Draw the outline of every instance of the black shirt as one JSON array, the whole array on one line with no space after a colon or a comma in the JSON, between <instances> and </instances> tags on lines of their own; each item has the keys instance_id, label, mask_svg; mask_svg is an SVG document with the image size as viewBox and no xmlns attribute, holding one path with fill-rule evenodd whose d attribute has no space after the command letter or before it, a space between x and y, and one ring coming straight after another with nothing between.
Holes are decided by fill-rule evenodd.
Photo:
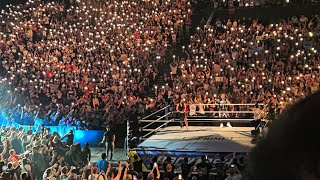
<instances>
[{"instance_id":1,"label":"black shirt","mask_svg":"<svg viewBox=\"0 0 320 180\"><path fill-rule=\"evenodd\" d=\"M195 162L194 162L190 164L186 163L188 162L184 162L181 164L182 176L185 180L190 172L191 167L194 166Z\"/></svg>"},{"instance_id":2,"label":"black shirt","mask_svg":"<svg viewBox=\"0 0 320 180\"><path fill-rule=\"evenodd\" d=\"M212 167L209 163L203 161L197 165L198 172L199 176L199 180L207 180L209 176L209 171L210 171Z\"/></svg>"},{"instance_id":3,"label":"black shirt","mask_svg":"<svg viewBox=\"0 0 320 180\"><path fill-rule=\"evenodd\" d=\"M74 153L76 152L74 152L70 150L66 152L65 157L65 161L68 165L73 166L75 166L74 162L73 164L73 159L75 159L76 154Z\"/></svg>"},{"instance_id":4,"label":"black shirt","mask_svg":"<svg viewBox=\"0 0 320 180\"><path fill-rule=\"evenodd\" d=\"M113 138L114 133L109 130L110 131L107 131L104 133L105 141L109 143L110 143L114 141Z\"/></svg>"},{"instance_id":5,"label":"black shirt","mask_svg":"<svg viewBox=\"0 0 320 180\"><path fill-rule=\"evenodd\" d=\"M69 133L65 136L67 136L66 143L68 145L72 145L73 143L74 137L73 133Z\"/></svg>"},{"instance_id":6,"label":"black shirt","mask_svg":"<svg viewBox=\"0 0 320 180\"><path fill-rule=\"evenodd\" d=\"M84 147L84 151L82 152L82 156L84 159L82 160L84 160L88 159L90 162L91 158L91 151L89 147Z\"/></svg>"},{"instance_id":7,"label":"black shirt","mask_svg":"<svg viewBox=\"0 0 320 180\"><path fill-rule=\"evenodd\" d=\"M219 162L221 163L217 163L215 166L217 170L217 179L220 180L218 179L222 179L224 180L227 176L227 172L226 174L228 167L228 165L224 162Z\"/></svg>"},{"instance_id":8,"label":"black shirt","mask_svg":"<svg viewBox=\"0 0 320 180\"><path fill-rule=\"evenodd\" d=\"M142 168L143 160L141 159L138 161L134 161L133 164L134 169L137 173L141 173L142 172Z\"/></svg>"}]
</instances>

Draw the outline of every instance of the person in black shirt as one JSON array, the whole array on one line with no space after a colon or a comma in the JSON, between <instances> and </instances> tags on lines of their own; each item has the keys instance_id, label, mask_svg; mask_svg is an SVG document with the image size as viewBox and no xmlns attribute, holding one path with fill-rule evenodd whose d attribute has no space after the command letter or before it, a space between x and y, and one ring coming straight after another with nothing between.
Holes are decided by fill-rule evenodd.
<instances>
[{"instance_id":1,"label":"person in black shirt","mask_svg":"<svg viewBox=\"0 0 320 180\"><path fill-rule=\"evenodd\" d=\"M52 153L51 159L49 163L50 166L53 166L58 160L58 154L56 150L53 150Z\"/></svg>"},{"instance_id":2,"label":"person in black shirt","mask_svg":"<svg viewBox=\"0 0 320 180\"><path fill-rule=\"evenodd\" d=\"M70 145L69 146L73 144L74 139L74 135L72 130L70 130L69 133L62 137L61 139L67 138L66 141L66 145Z\"/></svg>"},{"instance_id":3,"label":"person in black shirt","mask_svg":"<svg viewBox=\"0 0 320 180\"><path fill-rule=\"evenodd\" d=\"M181 164L182 176L184 180L187 180L191 169L194 165L195 163L195 161L190 164L188 162L188 157L185 157L183 163Z\"/></svg>"},{"instance_id":4,"label":"person in black shirt","mask_svg":"<svg viewBox=\"0 0 320 180\"><path fill-rule=\"evenodd\" d=\"M66 155L64 154L68 151L68 147L64 144L63 144L60 139L61 138L55 137L53 141L54 144L53 145L54 149L57 151L58 155Z\"/></svg>"},{"instance_id":5,"label":"person in black shirt","mask_svg":"<svg viewBox=\"0 0 320 180\"><path fill-rule=\"evenodd\" d=\"M32 175L33 179L41 179L44 171L45 171L45 162L43 156L39 151L39 147L33 147L31 156L30 157L32 164L32 168L35 170L31 172L33 173Z\"/></svg>"},{"instance_id":6,"label":"person in black shirt","mask_svg":"<svg viewBox=\"0 0 320 180\"><path fill-rule=\"evenodd\" d=\"M105 144L106 148L107 159L109 156L109 151L111 152L110 159L111 161L114 153L115 141L116 136L115 135L111 130L109 126L106 127L106 132L104 134L103 139L100 144Z\"/></svg>"},{"instance_id":7,"label":"person in black shirt","mask_svg":"<svg viewBox=\"0 0 320 180\"><path fill-rule=\"evenodd\" d=\"M82 149L81 154L83 159L81 160L85 161L83 160L91 161L91 151L89 147L89 144L87 143L85 143L85 145Z\"/></svg>"},{"instance_id":8,"label":"person in black shirt","mask_svg":"<svg viewBox=\"0 0 320 180\"><path fill-rule=\"evenodd\" d=\"M199 176L199 180L207 180L209 177L209 172L212 168L211 164L210 164L205 156L202 156L202 160L198 165L197 163L198 174Z\"/></svg>"},{"instance_id":9,"label":"person in black shirt","mask_svg":"<svg viewBox=\"0 0 320 180\"><path fill-rule=\"evenodd\" d=\"M134 155L134 160L133 165L134 171L138 172L136 173L141 173L143 171L142 168L143 163L143 159L139 159L138 155L136 155L138 154Z\"/></svg>"},{"instance_id":10,"label":"person in black shirt","mask_svg":"<svg viewBox=\"0 0 320 180\"><path fill-rule=\"evenodd\" d=\"M66 152L65 157L65 162L70 166L82 167L81 166L79 162L78 163L77 156L76 147L75 145L71 145L70 148L70 150Z\"/></svg>"},{"instance_id":11,"label":"person in black shirt","mask_svg":"<svg viewBox=\"0 0 320 180\"><path fill-rule=\"evenodd\" d=\"M18 168L15 168L11 162L7 164L8 169L6 171L8 175L8 176L2 178L7 179L18 179ZM10 178L7 178L8 177Z\"/></svg>"},{"instance_id":12,"label":"person in black shirt","mask_svg":"<svg viewBox=\"0 0 320 180\"><path fill-rule=\"evenodd\" d=\"M216 179L219 180L223 180L227 177L227 173L228 165L227 165L225 160L225 156L221 155L220 157L220 161L218 164L217 162L215 166L217 170L217 175Z\"/></svg>"},{"instance_id":13,"label":"person in black shirt","mask_svg":"<svg viewBox=\"0 0 320 180\"><path fill-rule=\"evenodd\" d=\"M286 107L268 129L266 136L258 142L256 146L251 151L247 162L247 166L244 170L242 178L244 180L282 180L286 179L295 180L301 179L312 180L319 179L319 170L320 158L314 158L319 156L320 146L319 136L316 135L320 125L319 117L320 103L320 90L314 94L308 96L297 101L292 105Z\"/></svg>"},{"instance_id":14,"label":"person in black shirt","mask_svg":"<svg viewBox=\"0 0 320 180\"><path fill-rule=\"evenodd\" d=\"M166 178L173 179L174 175L174 170L175 168L171 161L172 161L171 158L172 157L167 157L167 158L163 164L164 173L164 177Z\"/></svg>"}]
</instances>

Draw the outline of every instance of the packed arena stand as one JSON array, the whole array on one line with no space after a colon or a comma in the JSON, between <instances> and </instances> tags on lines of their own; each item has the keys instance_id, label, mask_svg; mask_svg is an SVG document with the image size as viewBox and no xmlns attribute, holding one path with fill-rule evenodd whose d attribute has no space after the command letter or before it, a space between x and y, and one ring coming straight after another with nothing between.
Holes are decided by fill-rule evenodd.
<instances>
[{"instance_id":1,"label":"packed arena stand","mask_svg":"<svg viewBox=\"0 0 320 180\"><path fill-rule=\"evenodd\" d=\"M157 95L166 97L176 104L182 103L186 106L185 111L192 116L195 112L205 115L205 111L214 111L216 107L208 104L220 104L221 100L227 103L262 103L267 105L266 109L272 118L282 110L287 104L291 104L307 95L316 91L319 87L320 68L319 49L319 38L320 18L316 15L312 17L304 17L306 16L293 17L288 20L281 19L278 23L272 24L265 24L257 20L251 20L247 19L239 20L218 20L211 26L198 27L196 32L190 39L190 45L182 47L183 55L177 58L170 64L171 74L165 77L166 86L162 88L158 88ZM227 110L234 110L234 108L241 108L241 106L229 106Z\"/></svg>"},{"instance_id":2,"label":"packed arena stand","mask_svg":"<svg viewBox=\"0 0 320 180\"><path fill-rule=\"evenodd\" d=\"M209 5L213 7L215 9L222 9L243 8L248 8L267 7L282 7L289 6L293 7L300 6L308 6L319 5L319 1L315 0L265 0L200 0L196 2L201 6Z\"/></svg>"},{"instance_id":3,"label":"packed arena stand","mask_svg":"<svg viewBox=\"0 0 320 180\"><path fill-rule=\"evenodd\" d=\"M172 1L109 1L105 2L83 1L74 1L70 3L29 1L25 4L16 6L8 5L1 13L0 53L1 63L0 68L2 77L0 81L2 106L7 108L7 116L21 113L21 118L16 118L19 123L32 124L37 117L41 123L48 125L80 125L90 129L98 128L102 125L122 123L129 111L137 111L143 114L147 106L156 102L147 96L149 87L157 76L157 65L166 54L166 48L170 45L172 37L182 32L184 27L184 21L188 21L192 13L190 2L182 0ZM20 122L26 119L23 114L30 117L28 122ZM157 107L164 106L159 101Z\"/></svg>"},{"instance_id":4,"label":"packed arena stand","mask_svg":"<svg viewBox=\"0 0 320 180\"><path fill-rule=\"evenodd\" d=\"M179 173L183 179L210 179L213 173L216 179L240 179L245 157L234 155L227 160L222 154L216 162L204 156L196 162L190 162L187 156L178 167L173 166L178 162L176 157L140 157L136 154L131 154L128 163L112 165L106 154L102 154L97 164L90 162L91 155L89 145L82 147L74 142L72 132L66 135L66 142L58 133L45 129L43 125L76 126L80 129L99 129L106 125L122 123L126 120L128 115L141 116L170 104L174 112L177 105L182 104L177 109L190 115L203 114L216 109L215 103L265 103L271 120L286 106L316 91L319 87L320 73L319 42L320 18L316 15L311 17L299 16L273 24L268 24L255 20L246 19L238 20L218 20L208 27L203 20L190 39L190 44L182 47L182 56L173 56L174 61L169 66L172 73L165 75L165 86L154 85L159 73L159 65L165 63L168 47L178 48L177 42L183 36L189 33L193 11L191 4L198 4L202 1L171 0L141 1L102 1L42 2L29 0L26 4L14 6L10 4L0 13L0 91L2 128L1 133L0 163L2 179L144 179L180 179ZM38 125L37 131L26 131L20 128L3 126ZM157 97L153 100L148 95L148 91L155 91ZM225 110L242 110L228 105Z\"/></svg>"}]
</instances>

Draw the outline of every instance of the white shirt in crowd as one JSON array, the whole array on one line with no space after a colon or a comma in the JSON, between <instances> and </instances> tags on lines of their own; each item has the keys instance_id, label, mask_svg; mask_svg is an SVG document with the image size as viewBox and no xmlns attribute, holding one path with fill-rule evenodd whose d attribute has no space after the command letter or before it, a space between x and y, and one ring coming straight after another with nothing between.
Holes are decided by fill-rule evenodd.
<instances>
[{"instance_id":1,"label":"white shirt in crowd","mask_svg":"<svg viewBox=\"0 0 320 180\"><path fill-rule=\"evenodd\" d=\"M195 104L191 104L190 107L190 113L189 111L190 116L197 114L196 113L196 105Z\"/></svg>"}]
</instances>

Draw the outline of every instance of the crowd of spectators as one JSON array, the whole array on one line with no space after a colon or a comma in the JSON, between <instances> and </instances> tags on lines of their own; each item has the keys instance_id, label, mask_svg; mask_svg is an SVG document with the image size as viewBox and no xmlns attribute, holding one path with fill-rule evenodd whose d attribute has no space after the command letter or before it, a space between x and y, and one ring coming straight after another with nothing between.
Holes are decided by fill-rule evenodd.
<instances>
[{"instance_id":1,"label":"crowd of spectators","mask_svg":"<svg viewBox=\"0 0 320 180\"><path fill-rule=\"evenodd\" d=\"M96 162L92 161L90 146L86 143L82 148L78 143L74 142L74 138L72 130L63 137L47 128L40 126L34 131L28 130L22 128L8 127L1 126L0 161L0 179L9 180L91 180L118 180L122 179L133 180L141 180L145 178L149 180L158 179L178 180L179 179L195 179L206 180L214 176L219 180L230 179L240 179L244 165L245 156L233 154L232 161L226 159L222 154L219 160L214 160L204 155L198 162L197 159L191 161L186 157L182 159L160 156L149 156L145 154L143 157L139 157L136 153L132 152L129 159L126 163L120 161L115 163L108 160L106 153L101 153L101 159ZM67 141L62 141L65 137Z\"/></svg>"},{"instance_id":2,"label":"crowd of spectators","mask_svg":"<svg viewBox=\"0 0 320 180\"><path fill-rule=\"evenodd\" d=\"M214 25L199 27L190 39L190 45L182 48L183 57L174 57L174 62L170 65L172 74L165 77L166 86L156 89L156 99L148 98L148 92L158 74L158 65L166 55L167 47L176 45L177 41L184 33L189 34L192 11L190 2L183 0L150 2L146 0L137 2L124 1L120 2L115 1L101 2L88 1L84 2L74 1L67 3L30 1L24 5L13 6L9 5L1 13L0 72L0 97L2 101L2 117L7 123L16 122L20 124L75 125L80 129L101 128L101 124L120 123L124 121L127 114L133 113L140 114L158 109L171 102L176 104L182 101L186 104L208 104L217 102L222 99L232 103L252 103L261 102L269 105L271 115L279 111L288 103L318 89L319 83L319 60L318 56L319 40L314 38L319 36L319 17L293 17L287 21L283 19L277 24L267 24L251 19L216 21ZM215 110L212 106L198 106L198 110ZM192 4L202 3L195 0Z\"/></svg>"},{"instance_id":3,"label":"crowd of spectators","mask_svg":"<svg viewBox=\"0 0 320 180\"><path fill-rule=\"evenodd\" d=\"M96 163L90 163L91 157L91 152L88 144L86 144L82 147L78 144L73 142L72 132L69 132L66 136L66 141L62 142L63 137L56 133L57 132L50 133L50 129L47 129L43 126L39 126L33 133L31 130L26 131L22 128L6 127L1 127L0 166L0 178L7 180L73 180L91 180L110 179L119 180L126 176L128 167L128 163L123 167L121 160L114 169L110 162L102 163L99 161ZM103 152L102 157L107 156Z\"/></svg>"},{"instance_id":4,"label":"crowd of spectators","mask_svg":"<svg viewBox=\"0 0 320 180\"><path fill-rule=\"evenodd\" d=\"M133 111L143 114L146 109L158 108L164 106L162 102L147 97L149 86L157 76L158 72L157 65L166 54L166 49L173 42L190 26L190 18L192 14L191 3L185 0L127 1L80 1L48 2L29 0L26 4L14 6L8 4L6 9L1 11L0 20L0 71L2 76L0 83L2 106L10 110L4 110L10 118L12 112L19 112L28 116L32 125L36 117L46 125L72 125L76 124L89 128L99 128L103 125L124 122L126 114ZM13 114L17 117L15 121L25 121L24 115Z\"/></svg>"},{"instance_id":5,"label":"crowd of spectators","mask_svg":"<svg viewBox=\"0 0 320 180\"><path fill-rule=\"evenodd\" d=\"M142 172L150 172L147 179L153 179L149 176L159 175L160 179L171 180L197 180L195 179L204 180L214 179L219 180L229 180L231 179L236 180L240 180L242 172L245 167L245 163L246 156L242 154L237 155L233 153L229 160L222 152L218 157L214 158L206 156L201 156L198 160L197 158L181 157L173 157L160 155L160 156L149 156L145 154L144 156L140 157L136 154L132 153L134 154L129 161L130 162L128 174L131 175L137 176L139 180L142 179Z\"/></svg>"},{"instance_id":6,"label":"crowd of spectators","mask_svg":"<svg viewBox=\"0 0 320 180\"><path fill-rule=\"evenodd\" d=\"M183 55L175 58L174 62L170 64L171 70L171 74L165 77L166 86L158 89L157 93L177 104L181 101L186 105L185 111L191 112L189 105L197 104L196 110L201 111L210 111L215 110L216 106L205 106L200 104L211 104L218 103L223 100L227 103L265 103L268 107L269 115L273 116L279 112L288 104L292 103L319 89L320 67L319 49L320 45L319 39L320 31L320 18L316 15L311 17L302 16L289 18L288 20L281 19L277 24L265 24L256 19L224 20L218 20L211 26L198 27L196 32L190 39L190 44L186 47L182 47ZM247 110L248 107L242 106L229 107L230 109L239 110Z\"/></svg>"},{"instance_id":7,"label":"crowd of spectators","mask_svg":"<svg viewBox=\"0 0 320 180\"><path fill-rule=\"evenodd\" d=\"M320 1L314 0L267 0L211 0L210 3L215 9L220 8L230 9L231 8L240 8L267 7L274 7L293 6L297 6L302 5L307 6L318 5Z\"/></svg>"},{"instance_id":8,"label":"crowd of spectators","mask_svg":"<svg viewBox=\"0 0 320 180\"><path fill-rule=\"evenodd\" d=\"M69 125L76 125L81 129L101 128L101 124L121 123L129 112L141 114L148 109L158 109L168 102L175 104L185 103L185 111L189 112L193 103L199 111L212 111L216 107L203 105L224 102L231 103L263 103L268 105L268 112L272 117L288 105L319 89L320 73L319 43L320 29L320 19L317 15L310 17L302 16L280 21L276 24L266 24L256 19L226 20L218 20L212 25L199 27L190 39L190 45L182 48L182 56L174 58L174 62L170 64L171 74L165 77L165 86L156 89L156 99L152 99L146 94L158 74L158 65L166 55L166 48L171 45L175 46L178 37L189 33L192 11L190 3L186 0L98 1L43 2L30 0L24 5L13 6L9 5L0 14L0 82L1 118L7 120L6 126L15 122L20 124ZM94 179L143 179L141 174L145 166L150 172L146 179L160 179L160 169L163 173L163 179L194 179L191 171L196 170L199 179L208 179L212 166L207 157L202 157L201 163L189 162L186 157L180 167L181 177L176 172L170 156L160 165L156 157L148 161L135 155L124 167L120 161L118 170L113 169L103 153L96 166L90 163L91 154L88 144L81 148L79 144L74 144L72 132L66 135L66 142L62 142L63 137L39 125L35 132L9 127L1 127L0 170L2 179ZM218 179L241 179L241 170L244 165L242 161L235 161L228 165L222 156L220 162L214 164ZM235 5L233 1L223 1L224 5L231 4ZM247 1L238 1L245 6Z\"/></svg>"}]
</instances>

